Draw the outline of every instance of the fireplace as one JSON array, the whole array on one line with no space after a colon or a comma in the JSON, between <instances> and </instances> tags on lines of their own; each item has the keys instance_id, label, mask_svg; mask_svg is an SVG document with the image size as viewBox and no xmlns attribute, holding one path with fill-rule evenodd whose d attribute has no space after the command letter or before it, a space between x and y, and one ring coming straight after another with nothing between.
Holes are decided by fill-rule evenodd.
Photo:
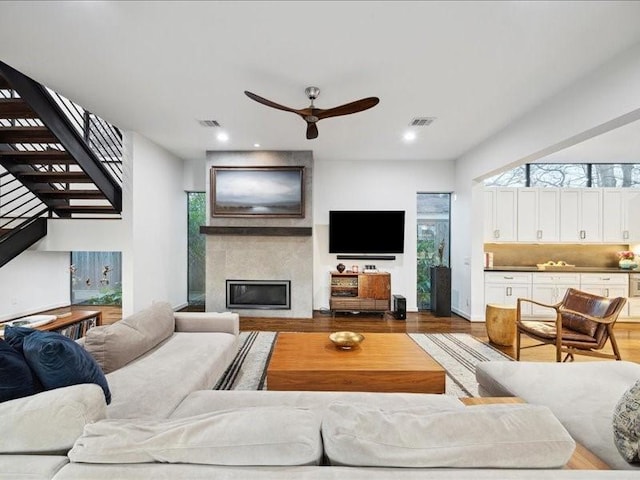
<instances>
[{"instance_id":1,"label":"fireplace","mask_svg":"<svg viewBox=\"0 0 640 480\"><path fill-rule=\"evenodd\" d=\"M226 309L266 309L291 310L290 288L291 280L226 280Z\"/></svg>"}]
</instances>

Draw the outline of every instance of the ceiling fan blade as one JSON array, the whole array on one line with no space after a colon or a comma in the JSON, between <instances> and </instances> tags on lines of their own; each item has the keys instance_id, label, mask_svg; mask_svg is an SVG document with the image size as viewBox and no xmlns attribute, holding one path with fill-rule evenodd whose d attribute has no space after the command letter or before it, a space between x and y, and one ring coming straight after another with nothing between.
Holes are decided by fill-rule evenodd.
<instances>
[{"instance_id":1,"label":"ceiling fan blade","mask_svg":"<svg viewBox=\"0 0 640 480\"><path fill-rule=\"evenodd\" d=\"M306 138L309 139L314 139L318 137L318 130L317 126L315 122L307 122L307 127Z\"/></svg>"},{"instance_id":2,"label":"ceiling fan blade","mask_svg":"<svg viewBox=\"0 0 640 480\"><path fill-rule=\"evenodd\" d=\"M264 105L281 110L294 113L301 114L300 110L295 109L281 105L259 96L249 91L243 92L250 98L255 101Z\"/></svg>"},{"instance_id":3,"label":"ceiling fan blade","mask_svg":"<svg viewBox=\"0 0 640 480\"><path fill-rule=\"evenodd\" d=\"M316 109L315 115L320 119L351 114L366 110L373 107L379 103L379 98L375 97L370 97L362 99L353 102L329 109Z\"/></svg>"}]
</instances>

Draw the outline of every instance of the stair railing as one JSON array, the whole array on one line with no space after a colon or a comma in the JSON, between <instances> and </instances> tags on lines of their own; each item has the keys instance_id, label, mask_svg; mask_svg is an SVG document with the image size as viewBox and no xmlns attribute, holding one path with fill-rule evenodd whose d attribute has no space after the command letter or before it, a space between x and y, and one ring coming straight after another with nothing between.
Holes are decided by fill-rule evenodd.
<instances>
[{"instance_id":1,"label":"stair railing","mask_svg":"<svg viewBox=\"0 0 640 480\"><path fill-rule=\"evenodd\" d=\"M17 180L10 172L5 171L0 174L0 229L5 230L13 230L18 228L25 223L33 220L34 218L49 215L50 210L39 198Z\"/></svg>"},{"instance_id":2,"label":"stair railing","mask_svg":"<svg viewBox=\"0 0 640 480\"><path fill-rule=\"evenodd\" d=\"M122 185L122 135L119 129L92 113L46 86L46 90L87 144L118 182Z\"/></svg>"},{"instance_id":3,"label":"stair railing","mask_svg":"<svg viewBox=\"0 0 640 480\"><path fill-rule=\"evenodd\" d=\"M60 110L70 122L93 152L107 168L120 185L122 184L122 134L120 130L100 117L86 110L82 107L46 86L45 91L55 103L59 106ZM12 120L5 126L45 126L39 118L33 119L22 119ZM0 90L0 98L20 98L18 92L12 89L10 90ZM27 147L26 150L34 150Z\"/></svg>"},{"instance_id":4,"label":"stair railing","mask_svg":"<svg viewBox=\"0 0 640 480\"><path fill-rule=\"evenodd\" d=\"M77 122L69 114L70 110L62 108L59 104L60 99L56 100L45 86L24 75L6 64L0 61L0 73L5 79L11 90L16 90L11 95L18 95L25 100L56 138L59 142L86 174L92 179L94 184L99 188L117 212L121 211L122 206L121 175L113 172L122 172L121 157L115 158L110 155L103 155L100 151L104 148L95 149L85 138L98 138L91 127L93 122L89 121L90 130L86 136L83 132L84 120L80 126L81 131L73 124ZM122 141L119 137L115 146Z\"/></svg>"}]
</instances>

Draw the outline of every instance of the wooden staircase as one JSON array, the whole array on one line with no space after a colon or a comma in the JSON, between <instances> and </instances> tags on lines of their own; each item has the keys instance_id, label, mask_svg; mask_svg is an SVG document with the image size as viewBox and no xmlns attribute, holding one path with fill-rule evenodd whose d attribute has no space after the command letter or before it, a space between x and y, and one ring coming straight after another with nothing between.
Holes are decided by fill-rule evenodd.
<instances>
[{"instance_id":1,"label":"wooden staircase","mask_svg":"<svg viewBox=\"0 0 640 480\"><path fill-rule=\"evenodd\" d=\"M90 129L83 136L44 86L18 72L0 61L0 168L0 178L9 180L3 184L0 199L0 267L8 261L3 253L3 241L13 236L13 244L20 235L17 218L24 221L25 225L39 222L28 222L30 216L23 212L27 207L21 209L8 205L23 202L40 203L35 207L29 207L34 215L55 218L118 217L121 211L122 191L118 180L107 169L92 149L88 140ZM46 227L30 228L42 235L46 234ZM7 211L14 212L10 220L6 218Z\"/></svg>"}]
</instances>

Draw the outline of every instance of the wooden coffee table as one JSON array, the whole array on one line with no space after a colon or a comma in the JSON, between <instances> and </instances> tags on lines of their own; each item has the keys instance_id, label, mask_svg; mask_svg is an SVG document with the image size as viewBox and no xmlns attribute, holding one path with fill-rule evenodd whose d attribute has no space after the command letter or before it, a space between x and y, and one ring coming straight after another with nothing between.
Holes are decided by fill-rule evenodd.
<instances>
[{"instance_id":1,"label":"wooden coffee table","mask_svg":"<svg viewBox=\"0 0 640 480\"><path fill-rule=\"evenodd\" d=\"M336 391L433 393L441 394L445 392L445 370L406 334L400 333L367 333L363 342L357 347L350 350L339 349L328 339L329 333L279 333L276 342L267 371L267 390Z\"/></svg>"}]
</instances>

